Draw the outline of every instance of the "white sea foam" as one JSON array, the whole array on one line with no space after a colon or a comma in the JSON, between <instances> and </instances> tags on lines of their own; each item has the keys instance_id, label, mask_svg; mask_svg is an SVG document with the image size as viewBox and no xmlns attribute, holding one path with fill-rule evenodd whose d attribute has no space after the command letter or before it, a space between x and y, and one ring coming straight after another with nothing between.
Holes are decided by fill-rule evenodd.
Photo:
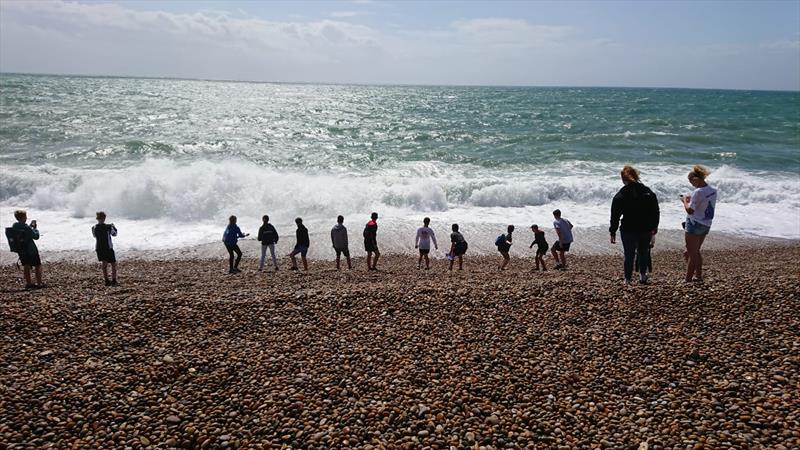
<instances>
[{"instance_id":1,"label":"white sea foam","mask_svg":"<svg viewBox=\"0 0 800 450\"><path fill-rule=\"evenodd\" d=\"M88 250L94 245L89 233L95 210L105 210L121 230L116 244L121 251L178 248L217 242L230 214L236 214L244 231L256 232L262 214L268 213L284 236L293 234L293 218L303 216L316 242L327 240L326 233L337 214L345 215L353 233L358 236L371 210L381 213L382 240L390 251L408 249L417 223L426 215L433 218L442 240L446 240L450 223L457 222L470 233L474 250L490 251L493 238L510 222L524 227L536 222L550 229L553 208L560 208L579 230L606 228L611 198L620 186L618 172L620 164L573 162L511 170L427 162L398 164L373 173L293 173L265 168L249 162L233 162L150 160L130 167L110 170L22 166L11 167L0 174L2 223L9 224L12 209L22 207L30 209L29 218L38 219L43 233L40 248L51 250ZM746 172L729 166L715 167L709 182L720 191L714 230L749 235L800 239L800 176ZM684 215L677 197L692 190L686 181L686 166L640 166L644 181L660 196L662 216L660 228L678 230Z\"/></svg>"}]
</instances>

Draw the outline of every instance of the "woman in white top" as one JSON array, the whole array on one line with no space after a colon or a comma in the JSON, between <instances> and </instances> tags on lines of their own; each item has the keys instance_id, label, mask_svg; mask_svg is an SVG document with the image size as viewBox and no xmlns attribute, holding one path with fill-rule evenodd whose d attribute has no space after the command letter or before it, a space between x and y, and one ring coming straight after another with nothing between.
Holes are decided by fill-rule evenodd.
<instances>
[{"instance_id":1,"label":"woman in white top","mask_svg":"<svg viewBox=\"0 0 800 450\"><path fill-rule=\"evenodd\" d=\"M681 200L687 215L686 221L684 225L686 249L684 253L687 263L686 282L703 281L702 270L702 257L700 253L700 249L710 229L714 216L717 197L717 190L707 184L705 180L710 173L706 168L697 164L688 175L688 180L695 189L690 196L681 195Z\"/></svg>"},{"instance_id":2,"label":"woman in white top","mask_svg":"<svg viewBox=\"0 0 800 450\"><path fill-rule=\"evenodd\" d=\"M426 270L430 269L429 256L428 256L431 246L431 241L433 242L435 249L438 249L438 245L436 240L434 231L429 226L430 218L426 217L423 221L423 226L417 229L415 241L415 248L419 249L418 269L420 269L423 258L425 259Z\"/></svg>"}]
</instances>

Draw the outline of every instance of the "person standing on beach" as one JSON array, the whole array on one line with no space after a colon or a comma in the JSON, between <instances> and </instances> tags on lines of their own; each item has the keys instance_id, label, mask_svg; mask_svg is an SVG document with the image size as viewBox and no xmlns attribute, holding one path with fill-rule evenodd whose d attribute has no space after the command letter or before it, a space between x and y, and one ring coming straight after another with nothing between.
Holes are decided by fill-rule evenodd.
<instances>
[{"instance_id":1,"label":"person standing on beach","mask_svg":"<svg viewBox=\"0 0 800 450\"><path fill-rule=\"evenodd\" d=\"M348 236L346 227L343 224L344 218L341 214L337 218L337 223L331 230L331 237L332 245L336 255L336 271L340 270L340 259L343 254L347 260L348 270L352 270L351 260L350 258Z\"/></svg>"},{"instance_id":2,"label":"person standing on beach","mask_svg":"<svg viewBox=\"0 0 800 450\"><path fill-rule=\"evenodd\" d=\"M557 234L558 239L551 248L551 252L556 262L555 269L562 270L566 270L567 265L565 253L569 251L573 238L572 230L573 226L569 220L561 217L561 211L557 209L553 211L554 220L553 224Z\"/></svg>"},{"instance_id":3,"label":"person standing on beach","mask_svg":"<svg viewBox=\"0 0 800 450\"><path fill-rule=\"evenodd\" d=\"M429 226L430 222L430 218L426 217L423 220L423 226L417 229L415 240L415 248L419 250L418 269L421 269L422 261L424 257L426 270L430 269L429 255L432 241L436 250L438 250L438 243L437 243L434 231Z\"/></svg>"},{"instance_id":4,"label":"person standing on beach","mask_svg":"<svg viewBox=\"0 0 800 450\"><path fill-rule=\"evenodd\" d=\"M371 215L371 220L367 223L363 232L365 250L367 253L367 263L369 271L377 271L377 264L380 254L377 243L377 231L378 227L377 223L378 215L375 211Z\"/></svg>"},{"instance_id":5,"label":"person standing on beach","mask_svg":"<svg viewBox=\"0 0 800 450\"><path fill-rule=\"evenodd\" d=\"M249 234L243 234L237 224L237 217L233 215L229 217L229 223L224 232L222 239L229 254L229 273L232 274L241 272L238 267L242 257L242 253L238 245L238 239L249 236ZM234 252L236 256L234 263Z\"/></svg>"},{"instance_id":6,"label":"person standing on beach","mask_svg":"<svg viewBox=\"0 0 800 450\"><path fill-rule=\"evenodd\" d=\"M504 271L510 260L509 252L512 245L512 235L515 228L514 225L508 225L507 229L507 233L501 235L496 238L495 243L499 252L500 252L503 258L499 270Z\"/></svg>"},{"instance_id":7,"label":"person standing on beach","mask_svg":"<svg viewBox=\"0 0 800 450\"><path fill-rule=\"evenodd\" d=\"M703 281L702 257L700 253L700 249L710 229L715 213L715 207L717 199L717 190L707 184L705 180L710 173L707 168L696 164L693 169L688 175L689 182L695 189L690 196L681 195L681 202L687 214L686 220L684 225L686 249L684 255L687 262L686 282L697 281Z\"/></svg>"},{"instance_id":8,"label":"person standing on beach","mask_svg":"<svg viewBox=\"0 0 800 450\"><path fill-rule=\"evenodd\" d=\"M452 232L450 236L451 244L451 248L448 256L449 262L449 270L452 271L455 259L458 258L459 266L459 270L463 270L463 255L467 252L468 245L463 236L459 231L459 224L452 224Z\"/></svg>"},{"instance_id":9,"label":"person standing on beach","mask_svg":"<svg viewBox=\"0 0 800 450\"><path fill-rule=\"evenodd\" d=\"M304 271L308 271L308 265L306 257L310 244L309 234L307 228L303 225L302 218L298 218L294 219L297 226L296 233L296 244L292 252L288 254L292 261L292 265L289 270L297 271L298 269L296 258L296 254L300 254L304 269Z\"/></svg>"},{"instance_id":10,"label":"person standing on beach","mask_svg":"<svg viewBox=\"0 0 800 450\"><path fill-rule=\"evenodd\" d=\"M269 249L272 261L275 271L279 270L275 250L275 246L279 240L279 236L274 226L268 221L270 220L268 215L264 215L262 218L263 223L258 232L257 240L261 242L261 254L259 266L259 271L263 270L265 262L267 249Z\"/></svg>"},{"instance_id":11,"label":"person standing on beach","mask_svg":"<svg viewBox=\"0 0 800 450\"><path fill-rule=\"evenodd\" d=\"M38 229L38 225L35 220L31 221L30 225L27 224L27 212L24 210L16 210L13 215L17 221L6 233L10 243L13 241L13 246L12 251L16 252L23 267L23 272L26 285L24 289L37 289L46 287L42 280L42 265L38 249L34 241L39 239L40 235ZM31 268L35 268L36 284L33 283L31 277ZM14 236L10 238L9 233Z\"/></svg>"},{"instance_id":12,"label":"person standing on beach","mask_svg":"<svg viewBox=\"0 0 800 450\"><path fill-rule=\"evenodd\" d=\"M650 244L652 236L656 234L659 223L660 214L657 196L651 189L641 183L639 171L629 165L625 165L620 173L623 186L614 197L612 201L609 232L611 244L616 244L616 230L620 229L622 243L624 251L624 282L626 286L630 284L633 272L635 258L638 266L640 285L648 282L647 272L650 265Z\"/></svg>"},{"instance_id":13,"label":"person standing on beach","mask_svg":"<svg viewBox=\"0 0 800 450\"><path fill-rule=\"evenodd\" d=\"M113 246L112 237L117 235L117 229L113 223L109 224L105 224L106 214L102 211L97 211L96 216L97 224L92 227L92 233L96 240L96 251L98 259L102 264L102 271L105 283L105 286L117 286L117 265ZM111 265L112 277L109 281L108 272L108 265Z\"/></svg>"},{"instance_id":14,"label":"person standing on beach","mask_svg":"<svg viewBox=\"0 0 800 450\"><path fill-rule=\"evenodd\" d=\"M535 244L537 247L535 258L536 270L540 270L540 262L542 271L547 271L546 264L545 266L544 258L549 248L549 246L545 238L545 232L539 229L538 225L535 224L531 226L531 230L534 234L534 241L530 244L529 248L533 248Z\"/></svg>"}]
</instances>

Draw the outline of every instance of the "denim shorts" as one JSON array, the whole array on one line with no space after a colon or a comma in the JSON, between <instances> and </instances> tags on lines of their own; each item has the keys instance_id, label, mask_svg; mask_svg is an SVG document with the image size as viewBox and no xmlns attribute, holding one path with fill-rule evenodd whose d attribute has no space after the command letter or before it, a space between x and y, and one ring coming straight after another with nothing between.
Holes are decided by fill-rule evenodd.
<instances>
[{"instance_id":1,"label":"denim shorts","mask_svg":"<svg viewBox=\"0 0 800 450\"><path fill-rule=\"evenodd\" d=\"M299 253L302 257L306 257L309 247L307 246L300 245L296 245L293 250L291 254L293 255L297 255Z\"/></svg>"},{"instance_id":2,"label":"denim shorts","mask_svg":"<svg viewBox=\"0 0 800 450\"><path fill-rule=\"evenodd\" d=\"M685 231L687 234L703 236L708 234L710 230L710 227L688 219L685 223Z\"/></svg>"}]
</instances>

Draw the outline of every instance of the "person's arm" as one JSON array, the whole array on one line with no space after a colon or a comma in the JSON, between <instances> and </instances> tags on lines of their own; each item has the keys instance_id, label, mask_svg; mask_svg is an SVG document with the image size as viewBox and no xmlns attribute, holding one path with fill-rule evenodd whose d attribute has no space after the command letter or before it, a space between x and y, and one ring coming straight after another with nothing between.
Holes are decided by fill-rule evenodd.
<instances>
[{"instance_id":1,"label":"person's arm","mask_svg":"<svg viewBox=\"0 0 800 450\"><path fill-rule=\"evenodd\" d=\"M438 244L436 240L435 233L432 228L430 231L432 241L436 250L438 250Z\"/></svg>"},{"instance_id":2,"label":"person's arm","mask_svg":"<svg viewBox=\"0 0 800 450\"><path fill-rule=\"evenodd\" d=\"M415 249L418 248L420 237L420 229L418 229L416 233L415 240Z\"/></svg>"},{"instance_id":3,"label":"person's arm","mask_svg":"<svg viewBox=\"0 0 800 450\"><path fill-rule=\"evenodd\" d=\"M612 201L609 231L610 237L610 241L613 245L616 241L616 233L619 227L620 219L622 215L622 205L623 201L622 197L618 194L614 196Z\"/></svg>"},{"instance_id":4,"label":"person's arm","mask_svg":"<svg viewBox=\"0 0 800 450\"><path fill-rule=\"evenodd\" d=\"M557 234L558 240L561 241L562 239L561 232L560 228L556 225L554 225L554 228Z\"/></svg>"},{"instance_id":5,"label":"person's arm","mask_svg":"<svg viewBox=\"0 0 800 450\"><path fill-rule=\"evenodd\" d=\"M658 199L655 193L653 193L653 210L652 214L653 214L652 218L654 226L651 234L656 234L660 223L660 210L659 206Z\"/></svg>"},{"instance_id":6,"label":"person's arm","mask_svg":"<svg viewBox=\"0 0 800 450\"><path fill-rule=\"evenodd\" d=\"M96 225L93 225L91 229L93 237L96 237Z\"/></svg>"},{"instance_id":7,"label":"person's arm","mask_svg":"<svg viewBox=\"0 0 800 450\"><path fill-rule=\"evenodd\" d=\"M110 226L110 230L111 236L112 236L116 237L118 232L114 224L111 224Z\"/></svg>"},{"instance_id":8,"label":"person's arm","mask_svg":"<svg viewBox=\"0 0 800 450\"><path fill-rule=\"evenodd\" d=\"M330 233L331 239L332 247L335 248L335 238L334 240L335 231L333 230L336 230L332 228Z\"/></svg>"},{"instance_id":9,"label":"person's arm","mask_svg":"<svg viewBox=\"0 0 800 450\"><path fill-rule=\"evenodd\" d=\"M40 236L38 229L28 226L29 239L38 240Z\"/></svg>"},{"instance_id":10,"label":"person's arm","mask_svg":"<svg viewBox=\"0 0 800 450\"><path fill-rule=\"evenodd\" d=\"M685 196L680 196L685 210L689 215L694 214L696 207L695 199L697 191L696 189L689 197Z\"/></svg>"}]
</instances>

